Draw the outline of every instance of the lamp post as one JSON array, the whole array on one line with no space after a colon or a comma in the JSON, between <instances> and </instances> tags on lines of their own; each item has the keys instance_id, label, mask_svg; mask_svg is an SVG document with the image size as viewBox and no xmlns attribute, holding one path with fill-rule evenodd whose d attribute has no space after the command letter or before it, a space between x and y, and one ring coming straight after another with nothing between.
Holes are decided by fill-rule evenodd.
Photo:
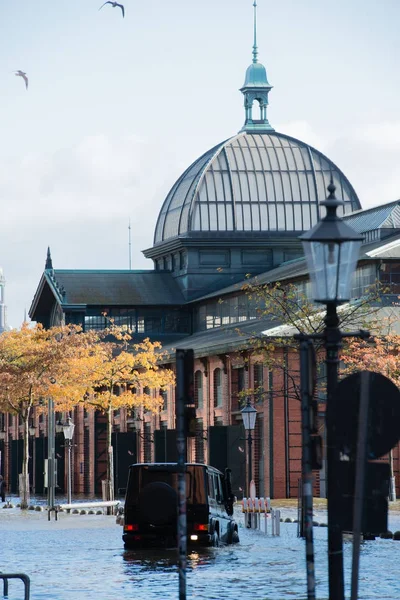
<instances>
[{"instance_id":1,"label":"lamp post","mask_svg":"<svg viewBox=\"0 0 400 600\"><path fill-rule=\"evenodd\" d=\"M32 493L35 494L36 474L36 440L35 436L36 432L36 428L32 420L29 426L29 436L31 437L32 441L32 456L31 454L32 462Z\"/></svg>"},{"instance_id":2,"label":"lamp post","mask_svg":"<svg viewBox=\"0 0 400 600\"><path fill-rule=\"evenodd\" d=\"M68 417L67 422L63 427L63 432L65 440L65 444L67 448L68 456L68 461L67 484L67 503L71 504L72 499L71 497L72 477L71 460L72 446L73 448L72 440L75 426L70 417Z\"/></svg>"},{"instance_id":3,"label":"lamp post","mask_svg":"<svg viewBox=\"0 0 400 600\"><path fill-rule=\"evenodd\" d=\"M361 244L363 238L336 215L338 207L345 203L335 197L335 188L332 179L328 187L329 197L321 205L326 207L326 216L311 229L300 237L302 241L310 277L314 302L326 304L325 328L323 336L326 352L327 380L327 406L326 413L327 449L328 541L329 581L329 600L344 600L343 553L343 541L337 518L338 502L340 491L340 484L338 467L340 458L336 443L335 402L335 393L338 382L339 350L341 346L342 335L339 328L339 319L337 313L337 306L350 300L352 276L356 268Z\"/></svg>"},{"instance_id":4,"label":"lamp post","mask_svg":"<svg viewBox=\"0 0 400 600\"><path fill-rule=\"evenodd\" d=\"M252 444L253 440L252 435L252 431L254 431L256 422L257 410L250 404L250 400L248 397L246 406L241 410L244 428L247 433L248 453L248 486L247 493L248 499L250 496L250 486L252 478ZM248 527L251 527L251 513L248 513Z\"/></svg>"}]
</instances>

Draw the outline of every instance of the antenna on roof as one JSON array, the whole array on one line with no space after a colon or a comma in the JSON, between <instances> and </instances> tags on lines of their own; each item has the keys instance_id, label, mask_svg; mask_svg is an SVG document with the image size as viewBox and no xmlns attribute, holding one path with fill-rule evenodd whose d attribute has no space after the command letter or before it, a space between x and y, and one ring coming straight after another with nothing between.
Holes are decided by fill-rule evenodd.
<instances>
[{"instance_id":1,"label":"antenna on roof","mask_svg":"<svg viewBox=\"0 0 400 600\"><path fill-rule=\"evenodd\" d=\"M132 264L131 247L131 222L129 218L128 234L129 242L129 270L133 269L132 268Z\"/></svg>"}]
</instances>

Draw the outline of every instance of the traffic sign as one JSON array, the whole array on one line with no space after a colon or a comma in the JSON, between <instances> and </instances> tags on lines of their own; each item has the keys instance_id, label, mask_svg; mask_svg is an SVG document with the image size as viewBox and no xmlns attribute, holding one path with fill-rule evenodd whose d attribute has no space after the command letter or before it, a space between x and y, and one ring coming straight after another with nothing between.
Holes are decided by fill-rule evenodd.
<instances>
[{"instance_id":1,"label":"traffic sign","mask_svg":"<svg viewBox=\"0 0 400 600\"><path fill-rule=\"evenodd\" d=\"M369 372L369 402L367 448L367 460L372 460L384 456L396 445L400 438L400 391L391 380L379 373ZM356 452L359 415L361 380L361 372L357 372L345 378L339 382L335 396L335 438L338 450L352 459L356 458Z\"/></svg>"}]
</instances>

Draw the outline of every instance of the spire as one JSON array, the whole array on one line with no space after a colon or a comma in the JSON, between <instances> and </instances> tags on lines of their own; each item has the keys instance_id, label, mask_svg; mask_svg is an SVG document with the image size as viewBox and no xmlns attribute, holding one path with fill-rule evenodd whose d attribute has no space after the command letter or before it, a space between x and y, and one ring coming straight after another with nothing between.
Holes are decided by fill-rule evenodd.
<instances>
[{"instance_id":1,"label":"spire","mask_svg":"<svg viewBox=\"0 0 400 600\"><path fill-rule=\"evenodd\" d=\"M53 270L52 260L50 251L50 247L48 247L47 252L47 256L45 266L45 270Z\"/></svg>"},{"instance_id":2,"label":"spire","mask_svg":"<svg viewBox=\"0 0 400 600\"><path fill-rule=\"evenodd\" d=\"M253 59L252 63L248 68L246 72L245 82L241 90L244 96L245 116L245 123L241 131L250 132L257 132L274 131L267 118L268 95L272 87L268 82L266 70L262 64L258 62L257 29L257 0L253 0L254 14L254 30ZM259 106L259 118L253 118L253 107L255 100Z\"/></svg>"},{"instance_id":3,"label":"spire","mask_svg":"<svg viewBox=\"0 0 400 600\"><path fill-rule=\"evenodd\" d=\"M255 0L253 5L254 7L254 35L253 56L253 63L257 63L258 61L257 57L258 53L257 40L257 1Z\"/></svg>"},{"instance_id":4,"label":"spire","mask_svg":"<svg viewBox=\"0 0 400 600\"><path fill-rule=\"evenodd\" d=\"M128 233L129 249L129 270L133 269L132 268L132 261L131 242L131 221L129 217Z\"/></svg>"}]
</instances>

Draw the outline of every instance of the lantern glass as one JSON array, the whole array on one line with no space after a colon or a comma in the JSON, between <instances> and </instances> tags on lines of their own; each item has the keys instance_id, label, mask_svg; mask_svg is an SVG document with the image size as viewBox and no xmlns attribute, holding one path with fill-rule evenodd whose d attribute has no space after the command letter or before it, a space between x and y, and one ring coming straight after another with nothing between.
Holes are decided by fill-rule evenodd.
<instances>
[{"instance_id":1,"label":"lantern glass","mask_svg":"<svg viewBox=\"0 0 400 600\"><path fill-rule=\"evenodd\" d=\"M362 240L353 240L343 241L330 239L332 240L303 240L303 246L311 281L313 299L317 302L325 303L334 302L337 304L348 301L351 296L351 286L353 274L356 267Z\"/></svg>"},{"instance_id":2,"label":"lantern glass","mask_svg":"<svg viewBox=\"0 0 400 600\"><path fill-rule=\"evenodd\" d=\"M256 421L257 411L254 407L251 406L249 402L248 402L247 406L241 410L241 412L243 420L243 424L246 431L253 430L254 430Z\"/></svg>"},{"instance_id":3,"label":"lantern glass","mask_svg":"<svg viewBox=\"0 0 400 600\"><path fill-rule=\"evenodd\" d=\"M70 418L67 419L67 424L63 426L63 430L64 436L66 440L72 440L74 432L75 425L74 424Z\"/></svg>"}]
</instances>

